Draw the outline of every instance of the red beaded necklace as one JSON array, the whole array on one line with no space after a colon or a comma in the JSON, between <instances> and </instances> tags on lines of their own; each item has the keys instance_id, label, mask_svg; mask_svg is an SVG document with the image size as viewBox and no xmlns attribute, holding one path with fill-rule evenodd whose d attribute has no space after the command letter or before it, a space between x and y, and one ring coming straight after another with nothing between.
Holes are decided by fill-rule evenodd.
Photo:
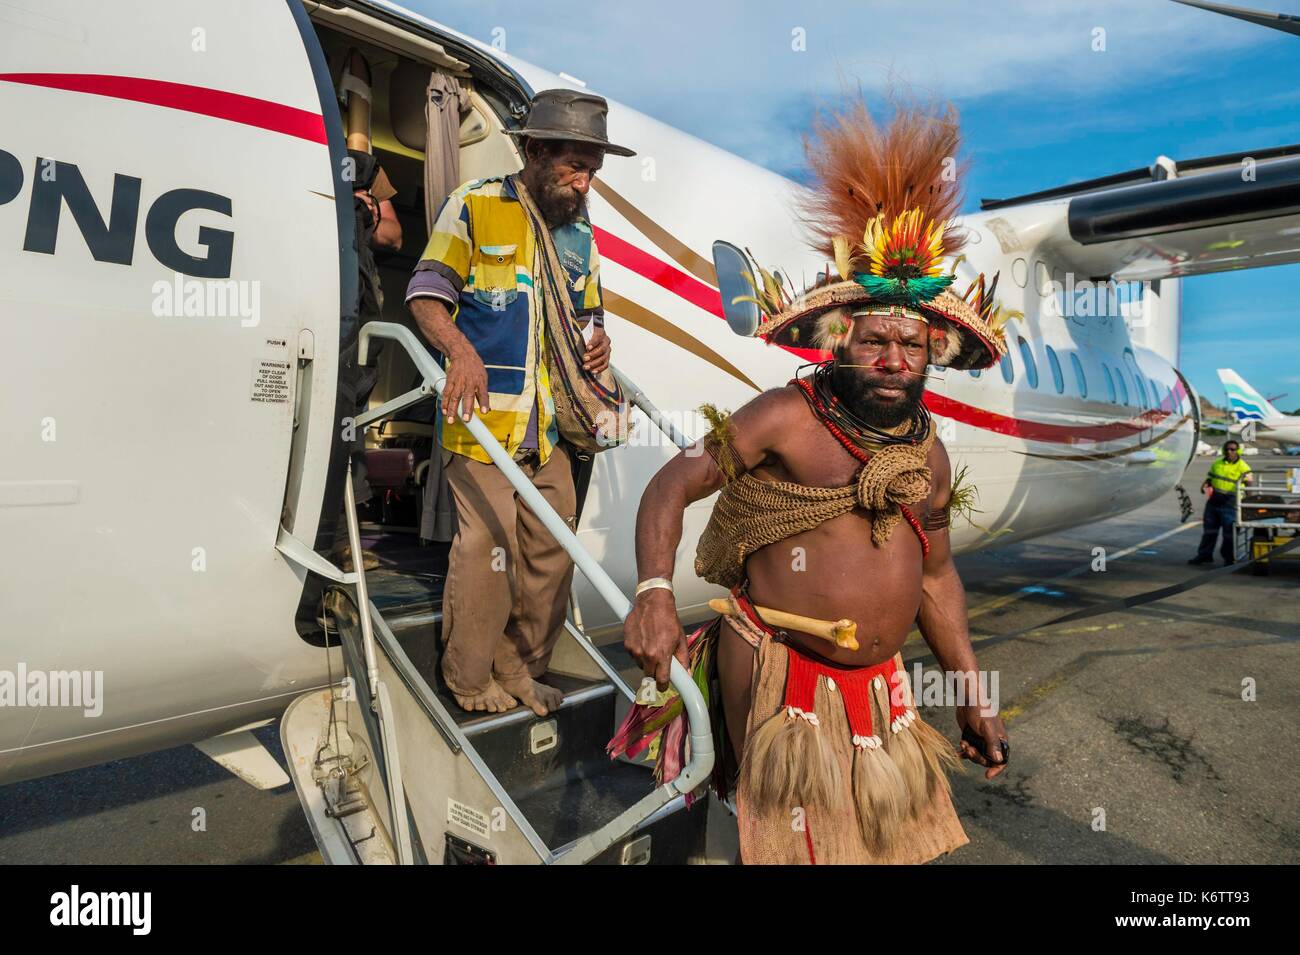
<instances>
[{"instance_id":1,"label":"red beaded necklace","mask_svg":"<svg viewBox=\"0 0 1300 955\"><path fill-rule=\"evenodd\" d=\"M824 405L810 382L802 378L794 378L791 383L799 387L814 410L817 418L823 425L852 456L864 465L870 460L872 454L855 443L831 420ZM930 543L919 521L907 506L899 504L899 508L902 515L917 535L921 544L924 558L929 555Z\"/></svg>"}]
</instances>

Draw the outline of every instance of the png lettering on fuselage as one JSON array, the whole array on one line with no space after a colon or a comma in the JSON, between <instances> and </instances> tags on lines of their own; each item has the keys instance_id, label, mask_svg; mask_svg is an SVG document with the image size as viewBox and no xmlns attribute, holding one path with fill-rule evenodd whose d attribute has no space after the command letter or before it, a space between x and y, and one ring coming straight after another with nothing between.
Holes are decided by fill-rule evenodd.
<instances>
[{"instance_id":1,"label":"png lettering on fuselage","mask_svg":"<svg viewBox=\"0 0 1300 955\"><path fill-rule=\"evenodd\" d=\"M77 164L37 157L33 166L32 186L23 246L25 251L54 255L64 205L96 261L131 266L140 214L141 178L116 173L106 221ZM192 210L207 210L230 218L233 206L230 197L199 189L180 188L166 191L153 202L144 217L145 242L159 263L175 272L200 278L225 278L231 275L234 232L209 226L200 226L197 240L207 254L196 257L181 249L175 236L180 216ZM12 154L0 148L0 207L13 201L21 192L25 176L21 161Z\"/></svg>"}]
</instances>

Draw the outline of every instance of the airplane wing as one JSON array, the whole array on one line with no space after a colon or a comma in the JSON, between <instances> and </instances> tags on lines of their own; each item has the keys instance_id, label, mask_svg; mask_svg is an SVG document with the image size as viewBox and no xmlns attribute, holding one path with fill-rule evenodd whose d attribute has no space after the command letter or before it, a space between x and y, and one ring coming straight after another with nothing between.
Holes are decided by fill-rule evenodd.
<instances>
[{"instance_id":1,"label":"airplane wing","mask_svg":"<svg viewBox=\"0 0 1300 955\"><path fill-rule=\"evenodd\" d=\"M983 200L982 211L1006 218L1008 231L1023 231L1029 223L1016 214L1028 206L1053 207L1054 217L1033 216L1056 256L1081 274L1118 281L1145 281L1238 269L1300 262L1300 144L1182 160L1160 156L1151 166L1007 199ZM1300 18L1192 0L1174 0L1179 3L1300 36Z\"/></svg>"},{"instance_id":2,"label":"airplane wing","mask_svg":"<svg viewBox=\"0 0 1300 955\"><path fill-rule=\"evenodd\" d=\"M1161 157L1150 167L1004 200L984 200L980 208L989 213L1034 204L1066 204L1055 250L1082 274L1124 281L1180 277L1235 269L1300 262L1300 148L1300 144L1180 161Z\"/></svg>"}]
</instances>

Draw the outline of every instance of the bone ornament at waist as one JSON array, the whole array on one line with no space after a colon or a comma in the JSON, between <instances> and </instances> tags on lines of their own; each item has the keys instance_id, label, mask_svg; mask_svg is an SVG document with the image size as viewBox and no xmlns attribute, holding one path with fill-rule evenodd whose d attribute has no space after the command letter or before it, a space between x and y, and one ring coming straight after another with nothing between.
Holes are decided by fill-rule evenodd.
<instances>
[{"instance_id":1,"label":"bone ornament at waist","mask_svg":"<svg viewBox=\"0 0 1300 955\"><path fill-rule=\"evenodd\" d=\"M804 632L831 642L838 647L855 651L860 648L856 637L857 623L847 618L831 621L817 619L760 606L755 604L754 609L766 624L776 628ZM744 612L733 597L710 599L709 606L712 611L729 616L744 617Z\"/></svg>"}]
</instances>

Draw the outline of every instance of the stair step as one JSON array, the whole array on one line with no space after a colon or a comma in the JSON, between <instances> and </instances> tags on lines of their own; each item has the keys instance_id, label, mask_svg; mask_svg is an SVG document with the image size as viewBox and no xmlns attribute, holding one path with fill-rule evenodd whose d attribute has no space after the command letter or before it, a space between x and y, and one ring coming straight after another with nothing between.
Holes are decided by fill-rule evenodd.
<instances>
[{"instance_id":1,"label":"stair step","mask_svg":"<svg viewBox=\"0 0 1300 955\"><path fill-rule=\"evenodd\" d=\"M503 713L481 715L465 713L468 719L458 720L458 724L467 737L472 738L503 727L521 723L533 723L550 717L539 717L526 707L521 706ZM571 682L584 684L566 691L559 710L581 705L589 700L614 695L615 687L609 683L592 683L559 674L550 674L544 679L547 684L562 688L561 684Z\"/></svg>"},{"instance_id":2,"label":"stair step","mask_svg":"<svg viewBox=\"0 0 1300 955\"><path fill-rule=\"evenodd\" d=\"M563 784L579 778L604 772L612 762L604 749L614 730L614 693L611 685L576 681L587 685L566 694L566 705L542 718L525 709L489 717L486 725L480 724L471 732L468 725L462 726L475 749L511 796L516 799L536 789ZM540 744L544 747L538 753L533 751Z\"/></svg>"},{"instance_id":3,"label":"stair step","mask_svg":"<svg viewBox=\"0 0 1300 955\"><path fill-rule=\"evenodd\" d=\"M540 790L516 800L517 805L548 847L558 849L603 826L649 793L655 785L648 767L612 761L603 773L558 786ZM592 864L621 864L624 860L624 847L633 842L641 842L641 855L648 850L650 863L682 865L704 853L709 800L701 800L689 809L675 807L648 821L642 829L617 843L592 860Z\"/></svg>"},{"instance_id":4,"label":"stair step","mask_svg":"<svg viewBox=\"0 0 1300 955\"><path fill-rule=\"evenodd\" d=\"M460 728L469 736L479 735L499 727L537 719L532 711L522 705L503 713L486 713L463 710L443 682L438 662L441 649L440 634L442 615L440 607L433 610L418 606L393 612L380 608L385 621L407 654L436 692ZM615 694L615 687L607 681L594 681L551 671L542 681L565 694L560 709L567 708L591 698Z\"/></svg>"},{"instance_id":5,"label":"stair step","mask_svg":"<svg viewBox=\"0 0 1300 955\"><path fill-rule=\"evenodd\" d=\"M419 573L409 573L383 566L366 572L367 586L370 599L387 620L391 621L408 615L437 613L440 619L445 577L437 574Z\"/></svg>"},{"instance_id":6,"label":"stair step","mask_svg":"<svg viewBox=\"0 0 1300 955\"><path fill-rule=\"evenodd\" d=\"M439 660L441 648L442 580L403 578L396 573L381 571L371 589L372 599L407 654L434 690L478 754L547 846L555 850L609 822L655 789L650 765L610 759L604 749L629 703L609 680L593 680L555 672L548 673L542 681L564 693L562 703L555 712L541 718L522 705L501 714L463 711L443 682ZM652 862L684 862L703 838L703 812L673 812L656 821L637 837L650 836ZM599 648L617 670L627 669L638 682L641 674L620 644ZM599 861L619 864L625 849L621 843L604 853ZM539 744L547 748L532 753Z\"/></svg>"},{"instance_id":7,"label":"stair step","mask_svg":"<svg viewBox=\"0 0 1300 955\"><path fill-rule=\"evenodd\" d=\"M555 851L607 824L655 790L650 765L610 759L605 748L629 702L612 680L586 678L553 671L541 680L563 693L559 709L541 718L522 705L500 714L462 711L441 677L441 580L426 575L404 576L388 568L367 574L371 598L411 663L437 695L479 758L484 773L493 776L547 847ZM600 862L643 861L649 839L651 862L684 862L702 840L704 813L675 809L650 820L643 830L607 849ZM633 664L621 647L610 647L608 655L620 669ZM346 624L351 631L359 630L359 621L349 601Z\"/></svg>"}]
</instances>

